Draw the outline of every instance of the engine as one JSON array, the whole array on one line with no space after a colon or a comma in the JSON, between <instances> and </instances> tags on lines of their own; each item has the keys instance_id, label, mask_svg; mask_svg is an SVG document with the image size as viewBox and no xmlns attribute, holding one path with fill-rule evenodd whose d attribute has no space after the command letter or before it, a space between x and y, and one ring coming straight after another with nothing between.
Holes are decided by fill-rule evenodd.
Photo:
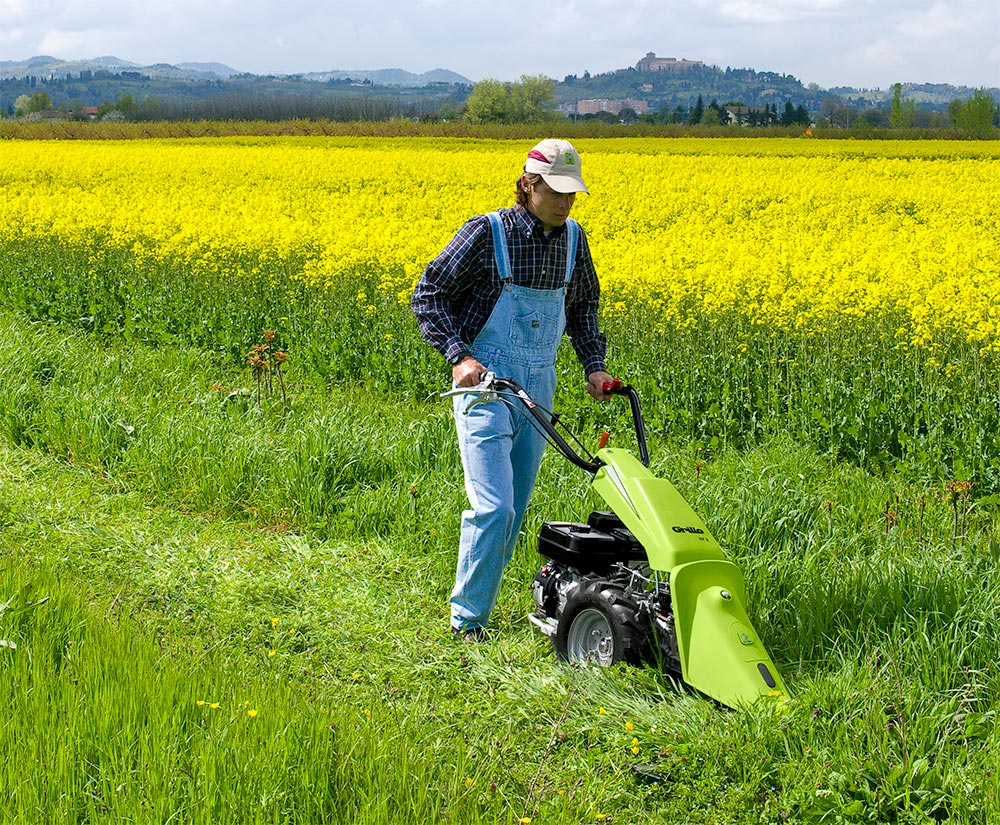
<instances>
[{"instance_id":1,"label":"engine","mask_svg":"<svg viewBox=\"0 0 1000 825\"><path fill-rule=\"evenodd\" d=\"M613 513L594 512L586 524L563 522L546 522L540 530L538 550L547 560L538 571L532 585L535 608L529 619L560 648L567 629L560 630L560 623L567 613L573 613L576 602L596 599L595 594L608 602L607 614L628 631L629 644L636 652L636 658L654 659L671 671L680 672L680 665L670 603L669 583L650 570L644 549Z\"/></svg>"}]
</instances>

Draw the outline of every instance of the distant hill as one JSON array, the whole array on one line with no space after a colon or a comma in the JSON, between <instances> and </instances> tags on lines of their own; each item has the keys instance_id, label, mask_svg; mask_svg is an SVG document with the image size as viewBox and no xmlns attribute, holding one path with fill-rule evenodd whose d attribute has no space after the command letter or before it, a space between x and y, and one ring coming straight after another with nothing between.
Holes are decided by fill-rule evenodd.
<instances>
[{"instance_id":1,"label":"distant hill","mask_svg":"<svg viewBox=\"0 0 1000 825\"><path fill-rule=\"evenodd\" d=\"M41 78L63 78L67 75L78 75L84 72L136 73L149 78L169 78L179 80L227 80L235 76L247 74L224 64L215 62L196 62L142 65L111 56L88 59L66 60L50 56L37 56L21 61L0 61L0 79L32 77ZM267 75L271 77L291 77L319 82L348 79L363 81L380 86L421 87L439 83L472 86L474 82L458 74L444 69L439 69L417 74L397 68L372 70L335 70L285 75Z\"/></svg>"},{"instance_id":2,"label":"distant hill","mask_svg":"<svg viewBox=\"0 0 1000 825\"><path fill-rule=\"evenodd\" d=\"M472 87L473 81L459 74L441 68L418 74L398 68L374 70L334 70L298 75L304 79L322 82L347 79L366 81L378 86L421 87L437 84L452 84Z\"/></svg>"},{"instance_id":3,"label":"distant hill","mask_svg":"<svg viewBox=\"0 0 1000 825\"><path fill-rule=\"evenodd\" d=\"M700 96L706 106L713 100L721 104L737 102L747 106L783 105L787 100L815 111L829 94L816 86L805 87L797 78L790 75L744 69L723 68L694 61L670 61L659 59L665 68L650 68L649 59L644 59L635 66L595 75L567 76L556 86L556 97L559 104L568 105L584 100L630 100L643 101L650 111L676 107L691 108Z\"/></svg>"},{"instance_id":4,"label":"distant hill","mask_svg":"<svg viewBox=\"0 0 1000 825\"><path fill-rule=\"evenodd\" d=\"M780 110L787 101L815 112L825 104L845 105L857 109L886 107L892 96L892 89L858 89L847 87L824 89L815 84L805 85L793 75L759 71L749 68L724 68L695 61L660 58L650 53L634 66L596 75L569 75L556 85L556 100L565 108L584 100L643 100L651 111L677 107L690 108L700 96L705 106L714 100L720 104L737 103L752 107L777 106ZM943 109L954 99L967 99L974 94L974 88L945 85L914 84L902 82L902 94L919 108Z\"/></svg>"},{"instance_id":5,"label":"distant hill","mask_svg":"<svg viewBox=\"0 0 1000 825\"><path fill-rule=\"evenodd\" d=\"M128 116L151 120L254 119L273 121L299 118L342 120L385 120L393 118L423 118L443 110L457 112L473 88L473 82L453 72L442 69L416 74L399 69L367 70L343 70L291 75L255 75L216 62L140 65L111 56L84 60L65 60L50 56L36 56L24 61L0 61L0 117L14 115L17 99L45 92L53 108L85 119L102 107L118 106L117 117L127 110Z\"/></svg>"},{"instance_id":6,"label":"distant hill","mask_svg":"<svg viewBox=\"0 0 1000 825\"><path fill-rule=\"evenodd\" d=\"M149 77L164 77L193 80L210 79L226 79L240 73L238 71L220 63L157 64L145 66L110 56L87 59L66 60L49 56L36 56L23 61L0 61L0 79L8 79L29 77L44 78L62 77L84 73L108 72L114 74L133 72Z\"/></svg>"},{"instance_id":7,"label":"distant hill","mask_svg":"<svg viewBox=\"0 0 1000 825\"><path fill-rule=\"evenodd\" d=\"M194 107L210 100L223 102L230 108L219 110L217 117L269 106L271 112L298 111L303 116L330 116L330 102L374 100L400 116L421 116L444 108L457 113L475 84L464 76L442 68L418 74L400 68L342 70L258 76L217 62L141 65L113 56L74 60L42 55L18 61L0 61L0 115L13 114L16 98L45 91L56 108L79 110L127 98L137 103ZM847 107L858 110L888 108L892 89L821 88L815 84L805 85L792 75L741 68L722 68L695 60L680 60L648 54L633 66L598 74L569 75L553 84L556 101L568 114L634 108L638 113L690 110L700 96L704 105L738 103L748 107L783 108L787 102L815 113L826 107ZM974 88L903 83L903 97L913 100L918 109L943 111L951 100L971 98ZM203 109L190 108L190 116L197 117ZM327 108L309 108L320 102ZM602 102L616 106L604 109Z\"/></svg>"}]
</instances>

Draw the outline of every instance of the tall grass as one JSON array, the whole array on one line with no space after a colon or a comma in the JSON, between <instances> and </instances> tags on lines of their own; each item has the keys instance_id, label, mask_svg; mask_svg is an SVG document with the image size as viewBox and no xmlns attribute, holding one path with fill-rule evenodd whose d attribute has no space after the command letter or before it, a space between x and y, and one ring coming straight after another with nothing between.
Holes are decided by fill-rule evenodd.
<instances>
[{"instance_id":1,"label":"tall grass","mask_svg":"<svg viewBox=\"0 0 1000 825\"><path fill-rule=\"evenodd\" d=\"M0 315L0 606L0 690L11 712L3 733L3 821L549 822L988 822L1000 816L996 770L998 559L995 360L958 340L937 342L932 353L896 346L890 320L783 338L726 317L693 329L664 328L640 309L606 318L614 370L639 387L646 406L655 470L674 481L746 574L751 616L792 690L792 702L780 709L728 713L642 669L576 670L563 667L523 619L538 559L528 538L544 518L582 518L594 504L578 471L547 455L519 550L502 589L491 641L465 646L448 637L446 607L463 493L448 407L438 398L447 370L419 339L406 306L378 291L374 272L319 293L267 273L258 280L208 281L176 269L142 270L124 256L36 245L4 249L0 261L6 307ZM629 445L626 410L585 402L577 366L562 352L559 408L588 444L607 426L616 444ZM267 328L288 356L285 392L260 393L245 358Z\"/></svg>"},{"instance_id":2,"label":"tall grass","mask_svg":"<svg viewBox=\"0 0 1000 825\"><path fill-rule=\"evenodd\" d=\"M977 499L1000 493L1000 474L992 457L1000 450L1000 390L993 378L999 356L965 339L961 331L940 334L927 345L912 345L895 337L901 325L892 315L832 324L827 330L785 334L733 313L692 326L664 325L653 308L630 302L628 313L613 312L604 320L611 343L611 366L639 387L648 402L650 425L664 435L696 442L708 451L749 446L785 433L817 450L876 471L904 468L913 480L926 484L956 480L973 482ZM295 374L319 379L343 393L355 387L388 392L392 398L421 404L441 388L442 363L418 337L407 307L379 286L381 274L364 272L324 290L312 289L278 271L224 278L194 275L170 264L138 266L128 252L97 246L97 251L66 249L49 243L28 241L9 247L0 263L0 275L11 287L7 305L29 317L66 322L110 340L153 344L165 350L188 344L238 364L266 328L276 329L279 345L293 352ZM578 381L576 362L565 356L560 363L565 384Z\"/></svg>"},{"instance_id":3,"label":"tall grass","mask_svg":"<svg viewBox=\"0 0 1000 825\"><path fill-rule=\"evenodd\" d=\"M339 821L339 807L352 793L338 786L338 758L343 747L334 714L312 706L290 682L265 678L234 665L217 663L211 654L169 656L156 640L114 609L107 599L84 604L72 584L46 571L27 571L7 555L0 570L0 592L6 595L0 622L8 647L2 651L0 693L6 712L0 746L4 793L3 822L202 821L280 822L297 821Z\"/></svg>"}]
</instances>

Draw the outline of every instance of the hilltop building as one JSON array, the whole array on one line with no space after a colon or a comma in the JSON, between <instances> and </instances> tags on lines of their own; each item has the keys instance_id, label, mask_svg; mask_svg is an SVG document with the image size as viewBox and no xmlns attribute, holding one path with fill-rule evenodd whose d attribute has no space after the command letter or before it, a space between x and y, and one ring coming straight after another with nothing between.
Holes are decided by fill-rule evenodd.
<instances>
[{"instance_id":1,"label":"hilltop building","mask_svg":"<svg viewBox=\"0 0 1000 825\"><path fill-rule=\"evenodd\" d=\"M657 57L654 52L649 52L646 56L638 61L635 68L641 72L670 71L679 71L691 68L704 66L703 61L695 61L684 59L680 59L669 57L665 58Z\"/></svg>"}]
</instances>

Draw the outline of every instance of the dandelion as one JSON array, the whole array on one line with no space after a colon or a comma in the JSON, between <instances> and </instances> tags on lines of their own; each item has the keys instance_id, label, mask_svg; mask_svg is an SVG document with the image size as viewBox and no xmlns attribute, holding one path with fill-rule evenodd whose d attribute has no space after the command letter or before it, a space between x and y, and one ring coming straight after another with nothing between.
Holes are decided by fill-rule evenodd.
<instances>
[{"instance_id":1,"label":"dandelion","mask_svg":"<svg viewBox=\"0 0 1000 825\"><path fill-rule=\"evenodd\" d=\"M276 649L270 649L268 653L269 658L273 658L276 654L277 653Z\"/></svg>"},{"instance_id":2,"label":"dandelion","mask_svg":"<svg viewBox=\"0 0 1000 825\"><path fill-rule=\"evenodd\" d=\"M521 825L528 825L532 822L532 818L527 816L523 816L518 820Z\"/></svg>"},{"instance_id":3,"label":"dandelion","mask_svg":"<svg viewBox=\"0 0 1000 825\"><path fill-rule=\"evenodd\" d=\"M601 715L607 715L607 710L602 706L603 707L599 707L598 714Z\"/></svg>"},{"instance_id":4,"label":"dandelion","mask_svg":"<svg viewBox=\"0 0 1000 825\"><path fill-rule=\"evenodd\" d=\"M473 781L471 777L466 777L464 781L464 782L466 789L470 789L473 785Z\"/></svg>"},{"instance_id":5,"label":"dandelion","mask_svg":"<svg viewBox=\"0 0 1000 825\"><path fill-rule=\"evenodd\" d=\"M258 710L252 708L247 710L247 713L248 717L252 718L256 718L258 714Z\"/></svg>"},{"instance_id":6,"label":"dandelion","mask_svg":"<svg viewBox=\"0 0 1000 825\"><path fill-rule=\"evenodd\" d=\"M216 710L220 708L220 703L218 702L213 702L209 704L210 709Z\"/></svg>"},{"instance_id":7,"label":"dandelion","mask_svg":"<svg viewBox=\"0 0 1000 825\"><path fill-rule=\"evenodd\" d=\"M197 700L196 702L196 706L199 707L204 707L206 703L205 700Z\"/></svg>"},{"instance_id":8,"label":"dandelion","mask_svg":"<svg viewBox=\"0 0 1000 825\"><path fill-rule=\"evenodd\" d=\"M625 727L626 731L633 731L634 729L634 725L632 722L628 721L625 723Z\"/></svg>"},{"instance_id":9,"label":"dandelion","mask_svg":"<svg viewBox=\"0 0 1000 825\"><path fill-rule=\"evenodd\" d=\"M272 627L274 627L280 622L280 618L276 617L272 617L270 621Z\"/></svg>"}]
</instances>

